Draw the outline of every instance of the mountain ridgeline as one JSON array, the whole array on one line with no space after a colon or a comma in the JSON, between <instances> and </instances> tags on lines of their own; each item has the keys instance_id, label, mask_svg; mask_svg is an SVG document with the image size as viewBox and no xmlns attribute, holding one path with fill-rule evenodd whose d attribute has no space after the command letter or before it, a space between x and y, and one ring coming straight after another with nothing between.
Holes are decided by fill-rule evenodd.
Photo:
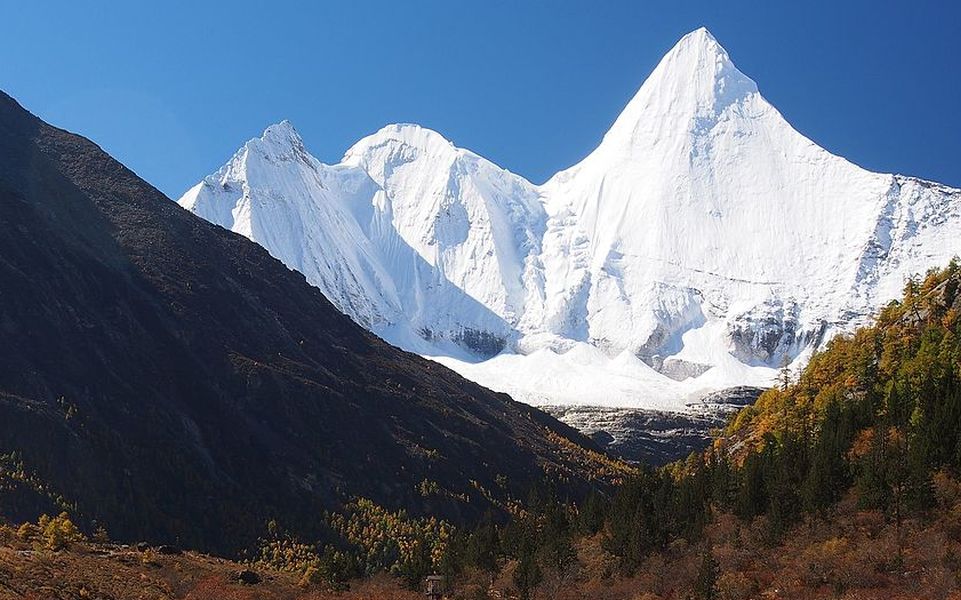
<instances>
[{"instance_id":1,"label":"mountain ridgeline","mask_svg":"<svg viewBox=\"0 0 961 600\"><path fill-rule=\"evenodd\" d=\"M572 494L585 492L603 467L603 457L586 449L590 441L546 415L465 380L440 365L391 347L336 310L301 274L288 269L258 245L186 212L87 140L45 124L0 93L0 490L0 509L16 522L34 517L44 502L68 506L83 522L100 522L118 539L167 541L225 553L251 546L271 518L299 534L316 535L321 513L360 496L382 505L464 521L498 508L550 473Z\"/></svg>"},{"instance_id":2,"label":"mountain ridgeline","mask_svg":"<svg viewBox=\"0 0 961 600\"><path fill-rule=\"evenodd\" d=\"M583 160L538 186L445 139L438 133L413 124L389 125L354 144L338 164L326 165L311 156L289 122L268 127L261 138L248 141L223 167L186 192L179 202L202 217L253 239L324 292L335 305L359 323L400 347L434 357L476 382L533 404L596 405L681 411L705 393L740 385L769 386L782 362L803 363L815 349L839 332L852 332L899 292L906 277L945 263L961 251L961 190L905 176L870 172L821 148L793 128L705 29L685 35L662 59L593 151Z\"/></svg>"}]
</instances>

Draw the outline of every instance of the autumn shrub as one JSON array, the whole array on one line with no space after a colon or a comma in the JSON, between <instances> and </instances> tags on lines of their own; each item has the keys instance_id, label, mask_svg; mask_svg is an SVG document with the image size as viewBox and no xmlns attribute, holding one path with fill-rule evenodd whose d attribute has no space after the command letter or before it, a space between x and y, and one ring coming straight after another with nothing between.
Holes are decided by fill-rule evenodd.
<instances>
[{"instance_id":1,"label":"autumn shrub","mask_svg":"<svg viewBox=\"0 0 961 600\"><path fill-rule=\"evenodd\" d=\"M741 572L727 572L720 575L717 581L718 598L721 600L745 600L755 597L759 590L758 583L752 578Z\"/></svg>"},{"instance_id":2,"label":"autumn shrub","mask_svg":"<svg viewBox=\"0 0 961 600\"><path fill-rule=\"evenodd\" d=\"M617 566L617 559L603 548L602 538L600 534L583 538L576 543L577 558L582 567L583 576L590 580L600 581L607 580L614 576Z\"/></svg>"},{"instance_id":3,"label":"autumn shrub","mask_svg":"<svg viewBox=\"0 0 961 600\"><path fill-rule=\"evenodd\" d=\"M342 513L330 515L329 524L352 548L362 572L367 575L383 571L402 578L410 588L419 586L425 575L440 570L454 529L447 523L432 517L419 519L410 517L405 511L389 511L369 500L361 498L349 503Z\"/></svg>"},{"instance_id":4,"label":"autumn shrub","mask_svg":"<svg viewBox=\"0 0 961 600\"><path fill-rule=\"evenodd\" d=\"M254 567L266 568L295 575L302 587L317 585L336 591L342 591L348 588L347 581L357 574L356 561L347 552L334 549L331 545L326 547L319 553L316 546L299 542L289 534L282 531L276 522L272 521L268 525L268 537L262 539L257 557L252 562Z\"/></svg>"},{"instance_id":5,"label":"autumn shrub","mask_svg":"<svg viewBox=\"0 0 961 600\"><path fill-rule=\"evenodd\" d=\"M0 524L0 543L7 544L11 543L16 537L16 532L14 528L4 523Z\"/></svg>"},{"instance_id":6,"label":"autumn shrub","mask_svg":"<svg viewBox=\"0 0 961 600\"><path fill-rule=\"evenodd\" d=\"M945 469L939 469L932 477L932 486L935 497L939 507L943 509L951 509L961 501L961 483Z\"/></svg>"},{"instance_id":7,"label":"autumn shrub","mask_svg":"<svg viewBox=\"0 0 961 600\"><path fill-rule=\"evenodd\" d=\"M146 567L156 567L160 565L159 555L157 551L151 548L148 548L140 554L140 564Z\"/></svg>"},{"instance_id":8,"label":"autumn shrub","mask_svg":"<svg viewBox=\"0 0 961 600\"><path fill-rule=\"evenodd\" d=\"M822 585L829 585L837 591L842 592L850 586L853 578L852 559L852 547L844 537L834 537L824 541L812 544L805 549L803 556L805 568L801 575L810 586L815 587Z\"/></svg>"},{"instance_id":9,"label":"autumn shrub","mask_svg":"<svg viewBox=\"0 0 961 600\"><path fill-rule=\"evenodd\" d=\"M31 542L35 540L39 534L39 530L35 524L27 522L20 525L16 531L16 537L22 542Z\"/></svg>"},{"instance_id":10,"label":"autumn shrub","mask_svg":"<svg viewBox=\"0 0 961 600\"><path fill-rule=\"evenodd\" d=\"M45 514L40 516L35 526L29 523L21 525L17 532L17 536L23 541L33 542L36 547L47 550L58 551L66 548L73 543L85 541L85 537L74 524L67 513L64 512L54 517Z\"/></svg>"},{"instance_id":11,"label":"autumn shrub","mask_svg":"<svg viewBox=\"0 0 961 600\"><path fill-rule=\"evenodd\" d=\"M291 535L281 532L276 522L271 521L268 525L268 536L261 540L258 554L252 562L256 565L287 573L302 575L319 560L319 556L314 546L298 542Z\"/></svg>"}]
</instances>

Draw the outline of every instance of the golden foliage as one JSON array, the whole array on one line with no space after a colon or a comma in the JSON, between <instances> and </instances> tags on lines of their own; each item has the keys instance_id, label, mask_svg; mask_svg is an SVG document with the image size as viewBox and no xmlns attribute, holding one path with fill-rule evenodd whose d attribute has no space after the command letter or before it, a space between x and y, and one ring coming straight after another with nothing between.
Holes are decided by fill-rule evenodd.
<instances>
[{"instance_id":1,"label":"golden foliage","mask_svg":"<svg viewBox=\"0 0 961 600\"><path fill-rule=\"evenodd\" d=\"M17 530L17 537L20 541L33 543L36 548L54 551L63 550L73 543L86 541L86 538L73 523L66 511L54 517L44 514L39 517L37 524L24 523Z\"/></svg>"},{"instance_id":2,"label":"golden foliage","mask_svg":"<svg viewBox=\"0 0 961 600\"><path fill-rule=\"evenodd\" d=\"M426 563L425 567L431 570L438 570L451 537L452 527L447 523L434 517L419 519L410 518L405 511L391 512L363 497L348 504L343 513L331 515L330 524L348 543L357 548L362 565L369 575L382 570L403 576L406 570L420 563Z\"/></svg>"}]
</instances>

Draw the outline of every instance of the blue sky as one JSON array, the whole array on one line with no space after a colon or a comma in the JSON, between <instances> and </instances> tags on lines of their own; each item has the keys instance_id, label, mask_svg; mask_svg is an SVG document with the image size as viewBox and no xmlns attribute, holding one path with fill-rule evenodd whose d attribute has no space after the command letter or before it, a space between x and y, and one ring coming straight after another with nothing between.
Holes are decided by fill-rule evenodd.
<instances>
[{"instance_id":1,"label":"blue sky","mask_svg":"<svg viewBox=\"0 0 961 600\"><path fill-rule=\"evenodd\" d=\"M173 198L223 163L242 142L285 117L295 124L313 155L334 163L354 141L390 122L417 122L538 183L588 154L657 62L682 34L706 25L739 66L797 129L828 149L872 170L902 172L961 187L961 2L699 2L430 1L272 2L29 2L0 0L4 23L0 44L0 87L47 121L88 136Z\"/></svg>"}]
</instances>

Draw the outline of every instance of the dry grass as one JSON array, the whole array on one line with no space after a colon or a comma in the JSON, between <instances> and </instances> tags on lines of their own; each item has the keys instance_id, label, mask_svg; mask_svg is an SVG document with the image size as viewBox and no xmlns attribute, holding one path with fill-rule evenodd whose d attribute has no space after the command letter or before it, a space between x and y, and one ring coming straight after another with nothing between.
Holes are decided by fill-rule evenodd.
<instances>
[{"instance_id":1,"label":"dry grass","mask_svg":"<svg viewBox=\"0 0 961 600\"><path fill-rule=\"evenodd\" d=\"M797 526L780 543L772 545L766 534L764 519L746 524L729 515L720 516L707 528L705 541L721 569L717 587L721 600L746 600L754 598L827 599L960 599L961 565L961 495L951 486L942 486L941 505L928 520L905 521L899 544L898 529L878 512L857 510L853 498L846 498L829 518L808 521ZM404 589L397 580L385 575L352 583L349 592L332 592L319 587L300 587L295 576L261 569L262 583L250 587L237 582L235 575L243 566L237 563L195 553L171 556L121 546L79 543L59 552L38 549L20 540L12 529L0 527L0 599L76 599L305 600L370 600L423 598L420 593ZM535 599L648 600L689 597L697 574L704 546L677 541L664 551L650 556L631 578L616 576L616 560L603 549L600 535L577 541L577 562L568 573L547 573ZM513 598L511 561L493 576L473 570L453 582L452 599Z\"/></svg>"},{"instance_id":2,"label":"dry grass","mask_svg":"<svg viewBox=\"0 0 961 600\"><path fill-rule=\"evenodd\" d=\"M393 579L385 576L354 583L348 592L334 593L317 586L301 587L296 577L283 573L258 570L264 581L255 585L245 585L237 581L236 574L244 567L238 563L190 552L175 556L161 555L153 551L141 552L126 546L91 544L75 544L61 552L39 551L17 541L16 537L0 530L0 600L124 600L128 599L147 600L324 600L334 598L342 600L408 599L421 598L419 594L402 589Z\"/></svg>"}]
</instances>

